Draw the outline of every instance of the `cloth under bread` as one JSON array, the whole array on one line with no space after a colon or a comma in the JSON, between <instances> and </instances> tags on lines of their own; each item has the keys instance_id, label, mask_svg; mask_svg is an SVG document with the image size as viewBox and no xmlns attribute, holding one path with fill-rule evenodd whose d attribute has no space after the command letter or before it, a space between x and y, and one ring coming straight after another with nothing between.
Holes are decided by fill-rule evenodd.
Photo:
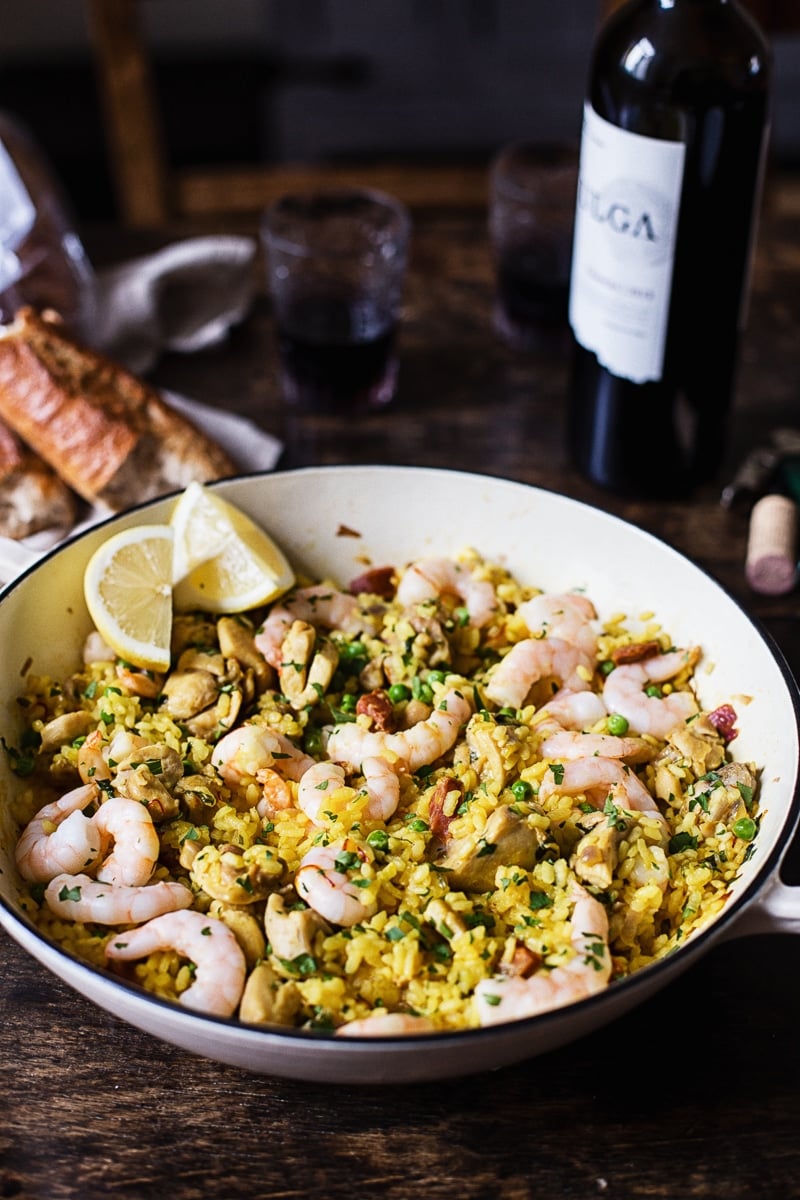
<instances>
[{"instance_id":1,"label":"cloth under bread","mask_svg":"<svg viewBox=\"0 0 800 1200\"><path fill-rule=\"evenodd\" d=\"M149 372L165 350L188 354L217 343L226 337L230 329L248 314L257 288L256 241L248 237L220 235L184 239L150 255L140 257L97 272L97 314L90 339L95 346L139 375Z\"/></svg>"}]
</instances>

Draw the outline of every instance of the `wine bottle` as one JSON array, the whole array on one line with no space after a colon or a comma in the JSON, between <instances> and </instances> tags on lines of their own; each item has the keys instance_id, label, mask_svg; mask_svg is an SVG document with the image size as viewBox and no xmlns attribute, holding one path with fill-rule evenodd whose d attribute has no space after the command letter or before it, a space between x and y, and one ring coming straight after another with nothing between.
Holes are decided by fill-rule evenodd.
<instances>
[{"instance_id":1,"label":"wine bottle","mask_svg":"<svg viewBox=\"0 0 800 1200\"><path fill-rule=\"evenodd\" d=\"M571 454L578 469L597 484L621 494L654 498L686 495L719 470L726 446L726 425L732 401L769 129L772 54L764 35L736 0L628 0L601 27L593 52L584 111L569 304L573 346L568 434Z\"/></svg>"}]
</instances>

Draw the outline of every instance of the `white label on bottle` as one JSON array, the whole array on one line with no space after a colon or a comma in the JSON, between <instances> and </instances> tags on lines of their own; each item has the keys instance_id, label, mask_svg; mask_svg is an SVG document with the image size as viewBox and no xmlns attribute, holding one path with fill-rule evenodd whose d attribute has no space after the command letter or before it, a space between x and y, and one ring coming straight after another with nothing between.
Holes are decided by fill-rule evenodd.
<instances>
[{"instance_id":1,"label":"white label on bottle","mask_svg":"<svg viewBox=\"0 0 800 1200\"><path fill-rule=\"evenodd\" d=\"M22 265L14 252L33 227L36 217L36 209L5 146L0 141L0 291L9 286L22 275Z\"/></svg>"},{"instance_id":2,"label":"white label on bottle","mask_svg":"<svg viewBox=\"0 0 800 1200\"><path fill-rule=\"evenodd\" d=\"M655 139L624 131L601 118L587 102L584 109L570 295L570 323L578 343L596 355L601 365L617 376L639 383L661 379L662 375L677 224L685 158L685 144Z\"/></svg>"}]
</instances>

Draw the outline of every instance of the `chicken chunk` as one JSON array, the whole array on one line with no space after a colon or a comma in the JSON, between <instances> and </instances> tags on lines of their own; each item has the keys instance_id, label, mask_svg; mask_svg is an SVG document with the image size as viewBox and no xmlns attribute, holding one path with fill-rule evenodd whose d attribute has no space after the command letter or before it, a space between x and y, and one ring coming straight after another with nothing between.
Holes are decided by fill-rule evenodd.
<instances>
[{"instance_id":1,"label":"chicken chunk","mask_svg":"<svg viewBox=\"0 0 800 1200\"><path fill-rule=\"evenodd\" d=\"M447 845L444 857L439 860L437 865L449 872L450 889L468 892L487 892L494 888L497 869L501 866L516 865L528 870L544 857L558 852L547 836L532 826L508 805L499 807L488 819L481 835L454 840Z\"/></svg>"},{"instance_id":2,"label":"chicken chunk","mask_svg":"<svg viewBox=\"0 0 800 1200\"><path fill-rule=\"evenodd\" d=\"M265 929L272 956L282 963L292 963L303 955L313 955L314 939L317 932L326 926L319 915L309 908L301 909L287 909L283 897L274 892L269 898L266 907L264 918Z\"/></svg>"},{"instance_id":3,"label":"chicken chunk","mask_svg":"<svg viewBox=\"0 0 800 1200\"><path fill-rule=\"evenodd\" d=\"M570 864L578 877L591 885L603 890L610 888L617 865L619 846L631 823L619 817L611 817L604 812L597 811L580 820L580 827L586 831L576 846L570 859Z\"/></svg>"}]
</instances>

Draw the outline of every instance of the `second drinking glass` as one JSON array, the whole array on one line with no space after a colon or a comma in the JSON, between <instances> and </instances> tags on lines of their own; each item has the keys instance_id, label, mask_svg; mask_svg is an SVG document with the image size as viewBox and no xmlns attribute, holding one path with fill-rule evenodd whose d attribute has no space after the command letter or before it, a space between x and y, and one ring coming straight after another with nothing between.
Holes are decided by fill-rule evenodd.
<instances>
[{"instance_id":1,"label":"second drinking glass","mask_svg":"<svg viewBox=\"0 0 800 1200\"><path fill-rule=\"evenodd\" d=\"M567 308L577 176L577 151L571 146L517 142L502 148L491 164L489 182L489 229L496 274L496 292L493 319L496 331L505 342L517 350L557 349L567 335Z\"/></svg>"}]
</instances>

